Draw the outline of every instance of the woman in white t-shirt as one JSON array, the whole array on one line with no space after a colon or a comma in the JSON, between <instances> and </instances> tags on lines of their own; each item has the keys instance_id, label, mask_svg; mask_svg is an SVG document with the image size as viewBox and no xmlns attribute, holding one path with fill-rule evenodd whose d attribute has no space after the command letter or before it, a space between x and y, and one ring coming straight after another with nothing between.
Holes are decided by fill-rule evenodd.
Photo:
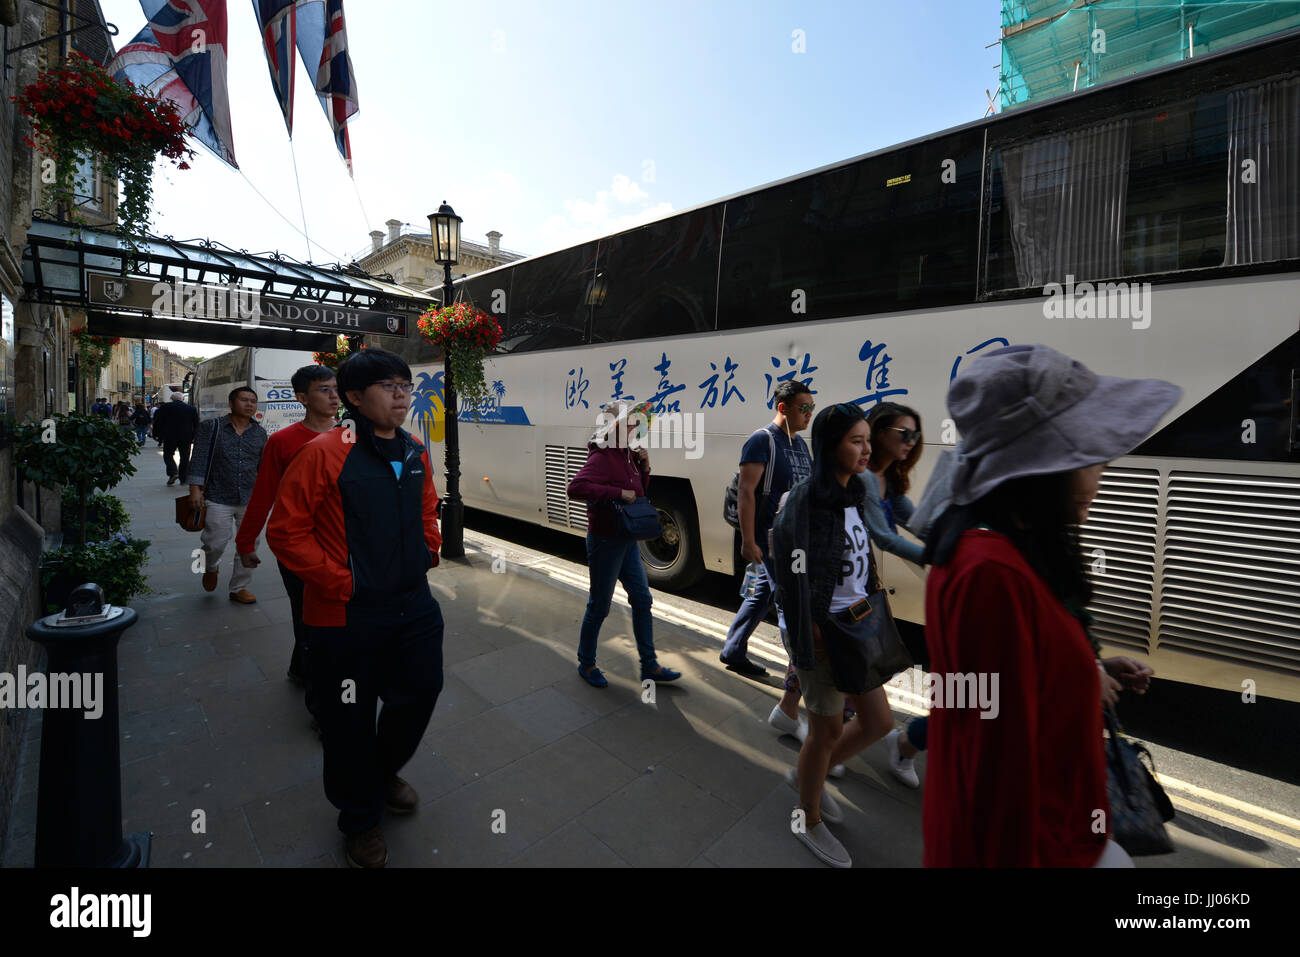
<instances>
[{"instance_id":1,"label":"woman in white t-shirt","mask_svg":"<svg viewBox=\"0 0 1300 957\"><path fill-rule=\"evenodd\" d=\"M785 627L782 635L797 673L809 718L809 731L799 755L798 768L787 773L786 781L799 792L801 814L792 832L824 862L837 867L852 866L849 855L823 822L841 823L842 811L824 787L828 771L886 735L894 725L883 684L910 661L900 643L894 648L880 638L888 616L872 562L869 530L864 513L866 485L854 477L866 472L871 451L870 430L861 408L842 402L820 412L812 427L813 475L790 490L773 526L771 551ZM846 695L856 715L846 725L842 714Z\"/></svg>"}]
</instances>

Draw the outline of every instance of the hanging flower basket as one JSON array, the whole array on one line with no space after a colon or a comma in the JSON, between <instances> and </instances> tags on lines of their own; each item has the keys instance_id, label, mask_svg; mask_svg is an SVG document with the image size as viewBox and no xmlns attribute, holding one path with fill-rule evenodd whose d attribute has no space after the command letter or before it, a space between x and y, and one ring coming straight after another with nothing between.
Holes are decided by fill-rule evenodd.
<instances>
[{"instance_id":1,"label":"hanging flower basket","mask_svg":"<svg viewBox=\"0 0 1300 957\"><path fill-rule=\"evenodd\" d=\"M458 303L446 308L431 306L417 321L416 325L424 339L435 347L441 349L448 358L452 377L452 385L458 397L470 407L489 397L489 392L484 377L483 364L486 357L499 343L502 337L502 330L496 319L466 303Z\"/></svg>"},{"instance_id":2,"label":"hanging flower basket","mask_svg":"<svg viewBox=\"0 0 1300 957\"><path fill-rule=\"evenodd\" d=\"M186 160L195 154L185 144L185 127L176 105L112 78L102 67L76 52L60 66L45 73L12 99L33 127L34 137L26 137L27 144L44 153L52 168L44 161L39 175L55 208L66 206L76 222L77 194L90 192L89 185L77 177L79 159L91 153L100 155L106 181L121 180L123 190L117 214L122 232L130 237L143 236L148 224L154 162L160 155L174 162L179 169L189 169Z\"/></svg>"},{"instance_id":3,"label":"hanging flower basket","mask_svg":"<svg viewBox=\"0 0 1300 957\"><path fill-rule=\"evenodd\" d=\"M339 366L352 352L349 347L349 341L347 337L341 335L336 338L336 350L332 352L313 352L313 361L317 364L336 372ZM364 349L365 345L361 344L356 352Z\"/></svg>"},{"instance_id":4,"label":"hanging flower basket","mask_svg":"<svg viewBox=\"0 0 1300 957\"><path fill-rule=\"evenodd\" d=\"M97 380L103 369L107 367L111 359L112 347L120 343L120 338L94 335L89 333L86 327L80 327L71 331L71 337L77 344L80 357L80 368L83 378L92 382Z\"/></svg>"}]
</instances>

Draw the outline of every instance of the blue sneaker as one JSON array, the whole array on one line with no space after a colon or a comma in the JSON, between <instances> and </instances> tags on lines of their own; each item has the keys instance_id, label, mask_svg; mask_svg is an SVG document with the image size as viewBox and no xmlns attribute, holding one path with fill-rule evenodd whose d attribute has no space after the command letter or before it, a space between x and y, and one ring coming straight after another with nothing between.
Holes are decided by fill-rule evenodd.
<instances>
[{"instance_id":1,"label":"blue sneaker","mask_svg":"<svg viewBox=\"0 0 1300 957\"><path fill-rule=\"evenodd\" d=\"M682 676L680 672L658 665L654 671L646 671L643 667L641 671L641 681L650 680L657 682L671 682L677 680Z\"/></svg>"}]
</instances>

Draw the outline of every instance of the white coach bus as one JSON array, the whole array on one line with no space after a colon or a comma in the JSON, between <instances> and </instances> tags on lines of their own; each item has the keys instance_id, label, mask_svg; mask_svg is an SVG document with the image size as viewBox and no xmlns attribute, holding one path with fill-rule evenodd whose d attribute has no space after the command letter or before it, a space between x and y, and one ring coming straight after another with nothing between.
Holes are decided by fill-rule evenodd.
<instances>
[{"instance_id":1,"label":"white coach bus","mask_svg":"<svg viewBox=\"0 0 1300 957\"><path fill-rule=\"evenodd\" d=\"M1013 343L1051 344L1102 374L1172 379L1184 394L1149 442L1111 465L1084 533L1098 634L1111 650L1143 653L1163 678L1240 691L1248 678L1257 695L1300 701L1300 443L1296 440L1300 346L1300 33L1293 33L1026 107L768 185L578 246L512 263L458 282L455 296L499 317L505 340L485 368L492 394L479 410L461 410L462 490L466 505L582 535L585 507L564 495L603 405L620 397L703 419L700 457L681 449L652 449L651 497L664 519L665 537L642 545L650 576L658 587L684 587L706 571L735 572L739 539L720 513L744 438L771 419L771 388L791 375L811 385L816 403L896 401L919 410L926 444L910 493L916 500L941 449L956 442L944 401L951 376L986 350ZM442 446L441 366L434 351L417 338L401 344L418 384L410 428ZM922 621L924 572L887 554L881 565L899 617Z\"/></svg>"},{"instance_id":2,"label":"white coach bus","mask_svg":"<svg viewBox=\"0 0 1300 957\"><path fill-rule=\"evenodd\" d=\"M254 389L258 396L258 412L255 419L269 434L303 419L303 406L296 399L289 380L298 368L313 364L312 352L256 347L239 347L198 363L189 399L204 419L223 415L229 412L229 392L238 386L245 385Z\"/></svg>"}]
</instances>

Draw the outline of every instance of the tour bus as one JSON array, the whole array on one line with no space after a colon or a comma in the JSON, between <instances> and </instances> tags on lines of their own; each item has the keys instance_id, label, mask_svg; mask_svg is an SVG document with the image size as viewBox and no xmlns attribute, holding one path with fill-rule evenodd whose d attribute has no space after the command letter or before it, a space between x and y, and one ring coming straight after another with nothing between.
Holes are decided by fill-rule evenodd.
<instances>
[{"instance_id":1,"label":"tour bus","mask_svg":"<svg viewBox=\"0 0 1300 957\"><path fill-rule=\"evenodd\" d=\"M504 340L485 365L488 399L459 413L464 504L575 534L585 533L585 506L566 498L566 485L583 463L599 410L612 400L650 401L664 420L703 424L700 448L652 448L650 497L663 519L664 537L641 545L651 580L658 587L683 587L707 571L736 573L739 537L722 517L722 500L746 436L772 419L772 388L791 376L810 385L815 403L898 401L919 411L925 445L909 494L917 501L940 451L959 440L944 404L949 381L983 353L1011 343L1044 343L1105 375L1171 379L1184 393L1152 437L1130 455L1112 462L1082 537L1094 591L1095 631L1111 653L1140 653L1167 679L1300 701L1300 445L1297 434L1300 299L1300 31L1027 106L786 179L579 245L475 274L457 283L454 296L498 317ZM442 365L435 350L417 338L401 344L417 382L410 428L442 451ZM885 553L880 564L898 617L922 622L924 570Z\"/></svg>"},{"instance_id":2,"label":"tour bus","mask_svg":"<svg viewBox=\"0 0 1300 957\"><path fill-rule=\"evenodd\" d=\"M255 419L269 434L303 419L305 413L302 406L296 399L289 379L298 368L314 363L311 352L253 347L239 347L199 363L196 369L189 399L199 411L201 420L229 413L229 392L238 386L245 385L254 389L258 396L258 411Z\"/></svg>"}]
</instances>

